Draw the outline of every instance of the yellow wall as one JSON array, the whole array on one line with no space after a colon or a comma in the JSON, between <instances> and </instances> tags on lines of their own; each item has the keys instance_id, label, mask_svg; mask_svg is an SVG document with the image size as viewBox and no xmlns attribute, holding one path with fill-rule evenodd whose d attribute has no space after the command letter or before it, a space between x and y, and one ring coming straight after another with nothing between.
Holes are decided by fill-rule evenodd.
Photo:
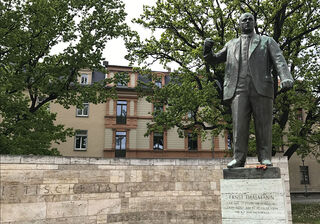
<instances>
[{"instance_id":1,"label":"yellow wall","mask_svg":"<svg viewBox=\"0 0 320 224\"><path fill-rule=\"evenodd\" d=\"M110 149L112 148L112 141L113 133L112 129L107 129L106 127L105 132L105 137L104 141L105 141L104 147Z\"/></svg>"},{"instance_id":2,"label":"yellow wall","mask_svg":"<svg viewBox=\"0 0 320 224\"><path fill-rule=\"evenodd\" d=\"M150 114L149 114L152 110L152 104L148 103L145 98L139 98L138 102L137 111L137 115L140 116L150 116Z\"/></svg>"},{"instance_id":3,"label":"yellow wall","mask_svg":"<svg viewBox=\"0 0 320 224\"><path fill-rule=\"evenodd\" d=\"M115 101L111 100L109 102L109 115L113 115L114 110L113 105L114 107L114 102Z\"/></svg>"},{"instance_id":4,"label":"yellow wall","mask_svg":"<svg viewBox=\"0 0 320 224\"><path fill-rule=\"evenodd\" d=\"M138 120L138 123L136 131L136 148L139 149L149 149L150 147L150 136L146 137L144 137L144 135L146 132L146 126L147 122L151 122L148 120ZM131 138L130 141L132 141Z\"/></svg>"},{"instance_id":5,"label":"yellow wall","mask_svg":"<svg viewBox=\"0 0 320 224\"><path fill-rule=\"evenodd\" d=\"M129 133L129 148L132 149L137 149L137 131L135 129L131 129Z\"/></svg>"},{"instance_id":6,"label":"yellow wall","mask_svg":"<svg viewBox=\"0 0 320 224\"><path fill-rule=\"evenodd\" d=\"M291 192L304 192L305 190L305 185L301 183L302 176L300 170L300 166L302 166L302 161L300 157L298 157L296 153L290 158L289 163L289 172ZM310 192L319 192L320 188L320 173L319 175L320 168L320 164L313 156L309 156L305 158L304 165L309 167L309 178L310 184L307 184L307 191Z\"/></svg>"},{"instance_id":7,"label":"yellow wall","mask_svg":"<svg viewBox=\"0 0 320 224\"><path fill-rule=\"evenodd\" d=\"M205 140L201 142L202 150L212 150L213 148L213 140L211 136L210 136L208 132L208 135L206 139Z\"/></svg>"},{"instance_id":8,"label":"yellow wall","mask_svg":"<svg viewBox=\"0 0 320 224\"><path fill-rule=\"evenodd\" d=\"M177 128L174 128L167 131L167 144L168 150L173 149L184 149L184 144L185 139L183 138L179 138L177 131Z\"/></svg>"},{"instance_id":9,"label":"yellow wall","mask_svg":"<svg viewBox=\"0 0 320 224\"><path fill-rule=\"evenodd\" d=\"M87 151L74 151L75 143L75 137L68 138L67 142L59 144L53 144L53 148L54 147L58 148L62 155L67 156L75 156L98 157L102 157L105 143L105 138L104 117L106 113L106 108L105 104L93 105L95 104L89 104L89 117L76 117L76 108L72 106L68 109L64 109L61 105L53 103L50 106L50 111L57 114L56 124L63 124L67 127L88 131L88 136Z\"/></svg>"}]
</instances>

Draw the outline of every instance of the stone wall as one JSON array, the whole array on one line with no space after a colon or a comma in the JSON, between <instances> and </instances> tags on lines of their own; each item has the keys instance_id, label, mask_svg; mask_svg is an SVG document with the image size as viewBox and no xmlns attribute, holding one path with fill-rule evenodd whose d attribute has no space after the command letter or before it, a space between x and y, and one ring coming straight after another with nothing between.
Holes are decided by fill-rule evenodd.
<instances>
[{"instance_id":1,"label":"stone wall","mask_svg":"<svg viewBox=\"0 0 320 224\"><path fill-rule=\"evenodd\" d=\"M153 223L212 223L217 224L221 223L220 191L220 180L222 176L222 170L230 159L106 159L67 157L6 156L0 156L1 180L0 192L1 200L1 223L5 224L64 223L111 223L115 224L126 223L148 224ZM286 158L273 158L274 165L281 168L282 175L288 190L287 201L290 207L288 167ZM249 158L248 163L256 163L256 158ZM290 221L292 211L288 211Z\"/></svg>"}]
</instances>

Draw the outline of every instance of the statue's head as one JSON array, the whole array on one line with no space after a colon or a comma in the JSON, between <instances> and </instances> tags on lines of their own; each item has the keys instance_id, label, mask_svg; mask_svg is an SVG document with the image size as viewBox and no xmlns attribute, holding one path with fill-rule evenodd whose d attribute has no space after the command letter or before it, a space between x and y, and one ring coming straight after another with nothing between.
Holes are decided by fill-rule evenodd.
<instances>
[{"instance_id":1,"label":"statue's head","mask_svg":"<svg viewBox=\"0 0 320 224\"><path fill-rule=\"evenodd\" d=\"M252 32L253 32L255 25L255 23L253 15L250 13L245 13L241 15L239 21L239 25L242 33L247 34L251 33Z\"/></svg>"}]
</instances>

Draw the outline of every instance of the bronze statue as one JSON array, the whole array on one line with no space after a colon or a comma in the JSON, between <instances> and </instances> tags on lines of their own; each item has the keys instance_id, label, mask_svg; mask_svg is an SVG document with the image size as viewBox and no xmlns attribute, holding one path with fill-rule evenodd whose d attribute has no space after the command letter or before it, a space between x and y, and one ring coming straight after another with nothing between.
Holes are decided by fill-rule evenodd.
<instances>
[{"instance_id":1,"label":"bronze statue","mask_svg":"<svg viewBox=\"0 0 320 224\"><path fill-rule=\"evenodd\" d=\"M247 157L249 133L249 125L251 114L253 115L255 127L256 145L259 162L263 165L272 166L271 160L272 154L272 114L274 91L274 85L271 73L272 64L276 70L281 79L280 88L291 88L293 85L293 79L289 71L287 64L280 48L273 38L267 36L259 35L254 32L255 23L253 15L249 13L245 13L239 18L239 23L241 31L241 37L230 40L218 53L214 54L211 50L213 46L213 40L209 38L205 40L204 47L204 57L207 62L212 65L217 63L226 62L223 100L231 100L231 105L233 121L233 136L234 158L227 166L228 168L243 167Z\"/></svg>"}]
</instances>

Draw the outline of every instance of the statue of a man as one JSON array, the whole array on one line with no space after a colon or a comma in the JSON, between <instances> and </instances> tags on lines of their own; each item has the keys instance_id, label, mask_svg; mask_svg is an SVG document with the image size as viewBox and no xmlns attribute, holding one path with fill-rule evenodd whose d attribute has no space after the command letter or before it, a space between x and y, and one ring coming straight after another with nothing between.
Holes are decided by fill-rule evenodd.
<instances>
[{"instance_id":1,"label":"statue of a man","mask_svg":"<svg viewBox=\"0 0 320 224\"><path fill-rule=\"evenodd\" d=\"M227 166L228 168L243 167L246 161L248 146L250 117L252 113L254 119L256 140L256 146L259 162L263 165L272 166L271 160L272 154L272 118L274 90L274 85L271 72L272 64L281 79L280 88L291 88L293 85L293 79L289 71L287 64L280 48L273 38L267 36L259 35L254 32L255 23L253 15L249 13L245 13L240 16L239 23L242 35L240 37L231 40L226 44L222 50L215 54L211 50L213 46L213 40L209 38L205 40L204 47L204 57L207 62L212 65L217 63L226 62L223 99L231 102L233 122L233 136L234 158Z\"/></svg>"}]
</instances>

